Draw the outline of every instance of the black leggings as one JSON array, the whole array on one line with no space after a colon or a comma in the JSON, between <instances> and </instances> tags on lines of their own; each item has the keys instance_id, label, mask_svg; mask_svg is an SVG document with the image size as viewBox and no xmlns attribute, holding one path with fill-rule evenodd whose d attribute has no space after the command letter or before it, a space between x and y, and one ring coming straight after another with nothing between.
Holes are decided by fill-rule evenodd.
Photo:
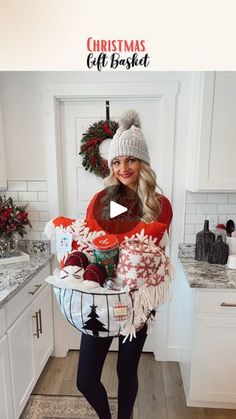
<instances>
[{"instance_id":1,"label":"black leggings","mask_svg":"<svg viewBox=\"0 0 236 419\"><path fill-rule=\"evenodd\" d=\"M106 391L100 380L105 359L113 338L103 338L95 337L82 333L77 379L77 386L79 390L85 397L92 407L94 408L100 419L110 419L111 415ZM123 336L119 336L119 343L117 367L117 372L119 381L118 388L118 419L130 419L138 389L138 381L137 370L139 361L146 338L147 334L147 326L145 325L140 331L136 333L136 338L133 338L131 342L128 340L122 344Z\"/></svg>"}]
</instances>

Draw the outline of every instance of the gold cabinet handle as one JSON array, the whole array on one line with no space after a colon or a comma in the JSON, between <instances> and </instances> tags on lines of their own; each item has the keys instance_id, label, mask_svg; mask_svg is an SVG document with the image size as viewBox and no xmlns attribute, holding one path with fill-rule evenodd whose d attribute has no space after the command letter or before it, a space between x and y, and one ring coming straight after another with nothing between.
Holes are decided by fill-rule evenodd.
<instances>
[{"instance_id":1,"label":"gold cabinet handle","mask_svg":"<svg viewBox=\"0 0 236 419\"><path fill-rule=\"evenodd\" d=\"M236 307L236 303L226 303L222 302L221 305L223 307Z\"/></svg>"},{"instance_id":2,"label":"gold cabinet handle","mask_svg":"<svg viewBox=\"0 0 236 419\"><path fill-rule=\"evenodd\" d=\"M29 293L30 295L34 295L42 285L43 284L37 284L39 285L35 285L35 290L34 291L30 291Z\"/></svg>"},{"instance_id":3,"label":"gold cabinet handle","mask_svg":"<svg viewBox=\"0 0 236 419\"><path fill-rule=\"evenodd\" d=\"M42 321L41 310L40 308L38 312L39 316L39 331L42 335Z\"/></svg>"},{"instance_id":4,"label":"gold cabinet handle","mask_svg":"<svg viewBox=\"0 0 236 419\"><path fill-rule=\"evenodd\" d=\"M36 311L34 316L31 316L36 319L36 333L35 333L32 335L37 336L38 339L40 337L39 334L40 333L39 324L38 311L37 313Z\"/></svg>"}]
</instances>

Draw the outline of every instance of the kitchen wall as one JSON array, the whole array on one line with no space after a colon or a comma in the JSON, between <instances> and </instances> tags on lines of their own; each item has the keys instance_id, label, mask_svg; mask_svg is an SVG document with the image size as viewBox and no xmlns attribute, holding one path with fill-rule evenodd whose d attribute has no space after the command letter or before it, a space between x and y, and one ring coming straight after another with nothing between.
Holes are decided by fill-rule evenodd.
<instances>
[{"instance_id":1,"label":"kitchen wall","mask_svg":"<svg viewBox=\"0 0 236 419\"><path fill-rule=\"evenodd\" d=\"M209 227L211 231L215 232L215 228L218 223L225 224L228 219L232 219L236 222L236 193L192 193L188 191L186 193L185 220L184 229L184 243L195 243L196 239L196 234L203 229L204 220L209 218Z\"/></svg>"}]
</instances>

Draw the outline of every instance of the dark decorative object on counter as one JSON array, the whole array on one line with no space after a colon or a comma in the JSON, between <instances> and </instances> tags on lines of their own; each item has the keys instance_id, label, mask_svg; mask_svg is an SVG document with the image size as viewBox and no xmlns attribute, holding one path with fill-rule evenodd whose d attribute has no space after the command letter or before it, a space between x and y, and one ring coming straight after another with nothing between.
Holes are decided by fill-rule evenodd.
<instances>
[{"instance_id":1,"label":"dark decorative object on counter","mask_svg":"<svg viewBox=\"0 0 236 419\"><path fill-rule=\"evenodd\" d=\"M208 262L214 264L221 264L223 265L227 263L228 256L229 252L229 246L222 240L222 236L218 236L216 242L213 242L210 246L209 254L208 258Z\"/></svg>"},{"instance_id":2,"label":"dark decorative object on counter","mask_svg":"<svg viewBox=\"0 0 236 419\"><path fill-rule=\"evenodd\" d=\"M228 220L226 224L226 228L227 236L231 237L232 232L235 231L235 225L234 221L230 219L231 220Z\"/></svg>"},{"instance_id":3,"label":"dark decorative object on counter","mask_svg":"<svg viewBox=\"0 0 236 419\"><path fill-rule=\"evenodd\" d=\"M210 246L214 241L215 243L215 235L213 232L209 231L209 220L205 220L204 223L204 227L203 231L198 232L196 236L195 258L195 260L202 261L207 261L208 259L209 252Z\"/></svg>"}]
</instances>

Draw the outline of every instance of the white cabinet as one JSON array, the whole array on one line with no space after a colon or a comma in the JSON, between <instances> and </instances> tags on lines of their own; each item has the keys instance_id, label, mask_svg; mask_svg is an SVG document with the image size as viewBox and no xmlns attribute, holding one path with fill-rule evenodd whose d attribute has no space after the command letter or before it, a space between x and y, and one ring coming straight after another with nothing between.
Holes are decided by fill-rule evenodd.
<instances>
[{"instance_id":1,"label":"white cabinet","mask_svg":"<svg viewBox=\"0 0 236 419\"><path fill-rule=\"evenodd\" d=\"M19 318L8 331L10 357L10 361L13 389L13 399L15 415L15 419L19 417L29 397L35 382L34 346L34 341L35 325L33 325L32 317L34 313L32 307L29 307Z\"/></svg>"},{"instance_id":2,"label":"white cabinet","mask_svg":"<svg viewBox=\"0 0 236 419\"><path fill-rule=\"evenodd\" d=\"M39 376L53 349L52 305L51 294L51 288L48 284L36 298L11 327L8 331L10 355L10 362L12 375L13 391L13 400L15 413L15 417L18 418L24 407Z\"/></svg>"},{"instance_id":3,"label":"white cabinet","mask_svg":"<svg viewBox=\"0 0 236 419\"><path fill-rule=\"evenodd\" d=\"M13 324L8 331L10 358L10 364L12 377L13 399L15 418L19 417L28 399L35 384L53 349L53 333L51 285L45 285L42 290L35 299Z\"/></svg>"},{"instance_id":4,"label":"white cabinet","mask_svg":"<svg viewBox=\"0 0 236 419\"><path fill-rule=\"evenodd\" d=\"M198 315L196 319L196 332L193 356L192 369L192 377L193 377L190 395L191 399L215 402L236 403L236 322L236 316L204 316Z\"/></svg>"},{"instance_id":5,"label":"white cabinet","mask_svg":"<svg viewBox=\"0 0 236 419\"><path fill-rule=\"evenodd\" d=\"M0 418L5 419L13 419L13 414L11 390L10 375L9 362L8 351L7 336L5 335L0 341L0 398Z\"/></svg>"},{"instance_id":6,"label":"white cabinet","mask_svg":"<svg viewBox=\"0 0 236 419\"><path fill-rule=\"evenodd\" d=\"M236 191L236 174L235 167L236 145L236 72L207 72L203 73L195 72L192 77L191 105L190 114L190 133L188 154L187 189L191 191Z\"/></svg>"},{"instance_id":7,"label":"white cabinet","mask_svg":"<svg viewBox=\"0 0 236 419\"><path fill-rule=\"evenodd\" d=\"M0 103L0 190L3 189L3 190L7 188L6 168L5 153L4 143L3 132L2 120L1 105L1 101Z\"/></svg>"},{"instance_id":8,"label":"white cabinet","mask_svg":"<svg viewBox=\"0 0 236 419\"><path fill-rule=\"evenodd\" d=\"M183 297L182 316L183 320L182 327L182 339L180 351L180 365L186 400L188 406L194 406L228 408L236 409L236 308L236 291L232 290L213 290L196 289L190 288L186 280L182 288Z\"/></svg>"}]
</instances>

